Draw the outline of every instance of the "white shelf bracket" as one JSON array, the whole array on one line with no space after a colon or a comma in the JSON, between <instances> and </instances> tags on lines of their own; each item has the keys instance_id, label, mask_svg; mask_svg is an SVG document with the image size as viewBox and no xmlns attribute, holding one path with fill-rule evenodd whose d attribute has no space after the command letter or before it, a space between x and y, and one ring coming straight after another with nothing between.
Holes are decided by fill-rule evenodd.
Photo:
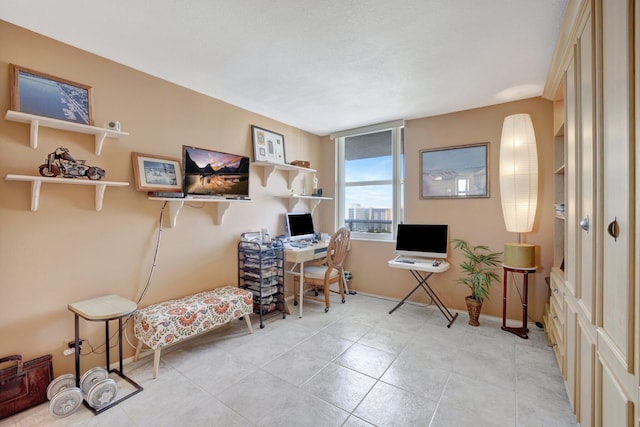
<instances>
[{"instance_id":1,"label":"white shelf bracket","mask_svg":"<svg viewBox=\"0 0 640 427\"><path fill-rule=\"evenodd\" d=\"M220 225L224 222L223 221L224 216L230 205L230 203L228 202L219 202L221 203L217 203L216 225Z\"/></svg>"},{"instance_id":2,"label":"white shelf bracket","mask_svg":"<svg viewBox=\"0 0 640 427\"><path fill-rule=\"evenodd\" d=\"M30 145L33 149L37 149L38 142L39 120L33 120L31 121L30 132Z\"/></svg>"},{"instance_id":3,"label":"white shelf bracket","mask_svg":"<svg viewBox=\"0 0 640 427\"><path fill-rule=\"evenodd\" d=\"M289 211L294 213L296 205L299 203L300 199L298 198L290 198L289 201Z\"/></svg>"},{"instance_id":4,"label":"white shelf bracket","mask_svg":"<svg viewBox=\"0 0 640 427\"><path fill-rule=\"evenodd\" d=\"M95 153L98 157L101 153L102 147L106 137L107 137L107 132L100 132L95 135Z\"/></svg>"},{"instance_id":5,"label":"white shelf bracket","mask_svg":"<svg viewBox=\"0 0 640 427\"><path fill-rule=\"evenodd\" d=\"M183 207L184 205L184 201L180 200L176 201L169 201L169 215L170 223L169 227L172 228L176 227L177 217L180 211Z\"/></svg>"},{"instance_id":6,"label":"white shelf bracket","mask_svg":"<svg viewBox=\"0 0 640 427\"><path fill-rule=\"evenodd\" d=\"M106 185L104 184L98 184L100 185L96 185L96 196L95 205L96 211L101 211L103 205L103 201L104 195L106 189Z\"/></svg>"},{"instance_id":7,"label":"white shelf bracket","mask_svg":"<svg viewBox=\"0 0 640 427\"><path fill-rule=\"evenodd\" d=\"M310 201L309 199L310 210L312 214L313 214L317 206L319 205L320 201L319 199L311 199Z\"/></svg>"},{"instance_id":8,"label":"white shelf bracket","mask_svg":"<svg viewBox=\"0 0 640 427\"><path fill-rule=\"evenodd\" d=\"M266 188L269 179L271 175L274 171L275 170L275 166L264 166L263 169L263 186L265 186Z\"/></svg>"},{"instance_id":9,"label":"white shelf bracket","mask_svg":"<svg viewBox=\"0 0 640 427\"><path fill-rule=\"evenodd\" d=\"M288 199L288 207L289 211L294 212L296 207L299 203L304 202L310 212L313 213L316 208L322 200L333 200L329 197L313 196L299 195L294 194L290 195L277 196L284 199Z\"/></svg>"},{"instance_id":10,"label":"white shelf bracket","mask_svg":"<svg viewBox=\"0 0 640 427\"><path fill-rule=\"evenodd\" d=\"M297 177L301 174L300 170L290 170L288 174L288 188L292 188L293 187L293 183Z\"/></svg>"},{"instance_id":11,"label":"white shelf bracket","mask_svg":"<svg viewBox=\"0 0 640 427\"><path fill-rule=\"evenodd\" d=\"M39 200L39 198L41 186L42 181L37 180L39 181L32 181L31 184L31 211L35 212L36 211L38 210Z\"/></svg>"}]
</instances>

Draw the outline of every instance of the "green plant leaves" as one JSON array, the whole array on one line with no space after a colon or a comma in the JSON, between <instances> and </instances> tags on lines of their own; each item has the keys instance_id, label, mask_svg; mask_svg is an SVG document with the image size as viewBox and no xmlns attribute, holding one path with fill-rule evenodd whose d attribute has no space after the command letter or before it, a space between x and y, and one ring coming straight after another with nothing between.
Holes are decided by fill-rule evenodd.
<instances>
[{"instance_id":1,"label":"green plant leaves","mask_svg":"<svg viewBox=\"0 0 640 427\"><path fill-rule=\"evenodd\" d=\"M503 252L491 252L488 246L484 245L471 246L465 241L461 239L453 239L454 248L459 250L466 259L460 266L462 271L467 276L456 279L456 283L462 284L470 288L473 298L481 301L485 299L489 300L489 290L492 284L499 281L499 277L495 270L501 262L500 256Z\"/></svg>"}]
</instances>

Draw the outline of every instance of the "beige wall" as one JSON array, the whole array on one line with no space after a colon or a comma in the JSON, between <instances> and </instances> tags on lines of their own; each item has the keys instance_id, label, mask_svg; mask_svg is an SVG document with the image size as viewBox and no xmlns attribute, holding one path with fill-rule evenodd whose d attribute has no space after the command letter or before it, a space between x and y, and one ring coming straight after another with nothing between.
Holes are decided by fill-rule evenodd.
<instances>
[{"instance_id":1,"label":"beige wall","mask_svg":"<svg viewBox=\"0 0 640 427\"><path fill-rule=\"evenodd\" d=\"M130 182L129 188L107 188L102 211L95 212L93 187L43 184L39 210L31 213L29 183L0 181L0 355L19 353L29 358L48 353L53 354L55 375L73 371L72 357L62 357L63 341L73 336L73 315L66 309L68 303L111 293L138 300L149 276L157 239L162 202L148 200L145 193L135 191L130 156L132 151L180 158L182 143L247 155L252 155L250 125L255 124L285 135L287 160L308 159L318 171L319 183L329 197L335 194L334 144L328 137L322 138L191 91L0 21L0 40L5 41L0 52L0 112L9 110L9 63L15 64L93 86L95 124L101 126L106 120L119 120L129 136L119 140L106 140L101 156L94 155L93 137L41 128L38 150L29 147L29 125L2 120L0 128L0 174L38 175L37 168L49 153L62 144L70 149L72 156L107 169L107 180ZM505 232L500 207L498 181L498 146L503 116L519 112L531 112L538 139L541 167L539 212L535 232L527 236L527 241L539 245L538 255L542 273L536 275L530 305L533 319L540 320L547 289L543 279L551 267L552 217L552 110L549 102L536 99L406 122L406 186L405 209L407 222L445 222L451 225L451 237L467 238L472 244L487 244L497 250L517 237ZM182 209L175 228L168 228L165 218L157 264L149 290L140 306L205 289L236 283L236 245L240 232L268 227L274 235L283 232L282 214L290 209L287 201L272 196L288 192L286 175L276 171L265 186L262 169L252 166L251 202L231 205L221 226L214 224L215 206L192 203ZM418 153L421 149L491 141L491 199L419 201L418 197ZM393 243L354 241L347 262L355 277L355 290L400 299L415 285L408 273L388 268L385 261L393 257ZM432 280L447 306L463 310L466 289L452 283L458 271L456 267ZM322 231L334 231L334 202L322 202L315 213L317 227ZM98 350L103 341L103 324L82 322L81 333ZM501 312L501 288L497 286L482 312L498 316ZM83 370L104 363L102 354L83 357ZM518 319L517 304L512 300L510 316ZM456 265L460 259L453 253L449 260ZM422 291L414 300L426 302ZM133 348L126 347L125 356L133 355ZM299 188L303 181L298 177L293 186ZM134 342L130 325L127 329L129 338Z\"/></svg>"},{"instance_id":2,"label":"beige wall","mask_svg":"<svg viewBox=\"0 0 640 427\"><path fill-rule=\"evenodd\" d=\"M552 268L553 234L553 173L552 102L537 98L439 116L405 121L405 223L447 223L450 227L450 238L463 238L473 245L484 244L497 251L502 251L505 242L517 242L517 235L505 231L500 200L499 175L499 146L503 120L507 115L524 112L531 114L537 139L540 171L538 207L534 231L524 236L525 241L536 245L537 265L542 266L537 274L530 276L529 311L531 320L541 320L545 302L548 298L548 288L544 280ZM420 150L476 143L490 142L490 198L420 200L419 195ZM364 292L401 299L417 284L408 272L387 267L386 262L394 256L394 242L355 241L348 259L348 268L354 275L353 288ZM450 246L451 269L446 273L434 275L430 282L447 307L466 310L464 299L469 293L467 287L453 283L459 275L458 265L463 261ZM490 301L484 303L482 313L502 317L502 283L492 288ZM508 300L508 317L515 319L522 319L518 297L509 287ZM410 299L419 302L429 302L426 293L420 290Z\"/></svg>"},{"instance_id":3,"label":"beige wall","mask_svg":"<svg viewBox=\"0 0 640 427\"><path fill-rule=\"evenodd\" d=\"M38 175L38 167L49 153L61 145L68 147L73 157L107 169L107 180L129 182L130 187L107 187L102 211L95 212L95 187L43 184L38 212L30 212L30 183L0 181L0 355L17 353L29 358L43 354L53 354L55 375L73 371L72 357L62 356L63 340L74 336L73 316L67 309L68 303L108 294L117 294L135 301L139 298L149 275L156 243L162 202L148 200L145 193L135 191L131 162L131 151L181 158L182 143L191 145L252 156L250 125L255 124L285 135L287 160L307 159L317 168L320 146L319 137L216 100L0 21L0 112L0 174ZM214 224L215 204L188 203L181 211L175 228L164 227L156 267L149 291L141 302L141 306L205 289L237 283L236 243L241 232L268 227L273 235L283 233L282 214L288 210L288 202L272 195L288 193L286 175L276 170L265 187L262 168L251 166L251 202L232 204L225 215L223 225ZM95 156L93 136L41 128L38 150L29 147L29 125L3 120L9 106L9 67L11 63L93 86L95 124L101 126L108 120L119 120L129 136L120 140L106 139L101 156ZM94 348L103 343L103 324L81 322L81 334ZM104 363L103 355L83 357L83 370ZM127 347L125 355L132 355L132 349ZM128 337L135 342L129 326ZM302 185L299 177L293 186Z\"/></svg>"}]
</instances>

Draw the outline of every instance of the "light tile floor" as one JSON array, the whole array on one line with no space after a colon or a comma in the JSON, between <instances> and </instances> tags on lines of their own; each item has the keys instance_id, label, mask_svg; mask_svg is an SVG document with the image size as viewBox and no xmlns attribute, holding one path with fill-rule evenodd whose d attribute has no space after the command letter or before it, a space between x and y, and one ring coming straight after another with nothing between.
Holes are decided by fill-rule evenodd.
<instances>
[{"instance_id":1,"label":"light tile floor","mask_svg":"<svg viewBox=\"0 0 640 427\"><path fill-rule=\"evenodd\" d=\"M283 320L280 315L267 317L265 329L259 329L257 316L252 315L254 334L248 334L244 321L235 321L229 326L163 350L158 378L152 379L152 355L125 365L125 373L144 387L144 391L97 416L84 407L69 417L57 419L48 415L48 403L0 421L0 426L222 426L227 427L272 426L356 427L373 426L576 426L553 351L546 345L543 331L532 324L529 341L500 330L500 320L481 316L481 327L469 327L467 314L462 312L450 329L437 308L406 303L392 314L387 314L397 302L359 294L349 296L345 305L335 295L329 313L324 313L322 303L305 302L304 317L298 319L297 312Z\"/></svg>"}]
</instances>

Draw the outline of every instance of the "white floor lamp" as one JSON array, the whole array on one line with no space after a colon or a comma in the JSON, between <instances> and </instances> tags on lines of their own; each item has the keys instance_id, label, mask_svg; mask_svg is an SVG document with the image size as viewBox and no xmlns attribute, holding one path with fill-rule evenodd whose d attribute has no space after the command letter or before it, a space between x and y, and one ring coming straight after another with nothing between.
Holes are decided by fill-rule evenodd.
<instances>
[{"instance_id":1,"label":"white floor lamp","mask_svg":"<svg viewBox=\"0 0 640 427\"><path fill-rule=\"evenodd\" d=\"M533 228L537 205L538 187L538 168L536 138L531 119L529 114L516 114L508 116L504 119L500 149L500 183L503 214L507 231L518 233L518 243L504 243L504 264L509 267L522 268L535 268L535 246L521 242L521 234L531 232Z\"/></svg>"}]
</instances>

